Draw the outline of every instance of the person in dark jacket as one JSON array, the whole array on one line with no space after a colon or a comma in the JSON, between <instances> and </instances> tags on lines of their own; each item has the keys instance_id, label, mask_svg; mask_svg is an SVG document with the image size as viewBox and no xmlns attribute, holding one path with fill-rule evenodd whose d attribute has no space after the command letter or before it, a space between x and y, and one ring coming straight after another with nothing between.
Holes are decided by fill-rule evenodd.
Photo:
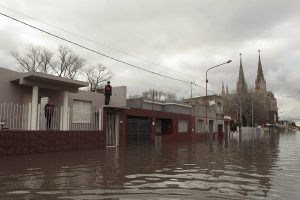
<instances>
[{"instance_id":1,"label":"person in dark jacket","mask_svg":"<svg viewBox=\"0 0 300 200\"><path fill-rule=\"evenodd\" d=\"M110 97L112 94L112 88L110 84L110 81L108 81L107 84L104 89L105 101L105 105L108 105L110 101Z\"/></svg>"},{"instance_id":2,"label":"person in dark jacket","mask_svg":"<svg viewBox=\"0 0 300 200\"><path fill-rule=\"evenodd\" d=\"M51 123L54 111L54 105L50 100L49 103L46 104L44 110L45 110L46 126L46 127L48 131L51 127Z\"/></svg>"}]
</instances>

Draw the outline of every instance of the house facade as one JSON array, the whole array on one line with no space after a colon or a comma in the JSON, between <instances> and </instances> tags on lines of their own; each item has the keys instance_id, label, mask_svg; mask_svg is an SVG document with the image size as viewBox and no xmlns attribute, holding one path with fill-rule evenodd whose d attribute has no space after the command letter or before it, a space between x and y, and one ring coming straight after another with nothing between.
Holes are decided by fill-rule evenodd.
<instances>
[{"instance_id":1,"label":"house facade","mask_svg":"<svg viewBox=\"0 0 300 200\"><path fill-rule=\"evenodd\" d=\"M127 106L129 109L125 110L126 123L126 127L125 131L126 139L125 144L138 143L148 143L160 140L161 141L172 141L193 140L193 136L195 133L195 129L194 118L192 115L192 106L183 103L165 102L160 101L156 100L152 100L143 98L138 98L134 99L127 99Z\"/></svg>"},{"instance_id":2,"label":"house facade","mask_svg":"<svg viewBox=\"0 0 300 200\"><path fill-rule=\"evenodd\" d=\"M51 128L53 130L103 130L104 95L100 93L80 90L79 88L88 86L88 82L79 81L37 72L30 72L22 73L3 68L0 68L0 88L1 92L0 99L0 122L4 124L7 129L14 130L45 130L46 119L45 118L44 107L47 102L51 100L55 106ZM109 107L126 107L126 97L127 89L124 85L117 87L113 87L113 92Z\"/></svg>"},{"instance_id":3,"label":"house facade","mask_svg":"<svg viewBox=\"0 0 300 200\"><path fill-rule=\"evenodd\" d=\"M228 128L228 123L224 123L223 103L223 99L221 96L217 95L211 95L207 96L207 105L206 102L206 96L198 97L187 99L185 99L185 102L190 104L192 107L193 112L192 114L195 118L195 132L198 133L222 133L226 130L227 132Z\"/></svg>"}]
</instances>

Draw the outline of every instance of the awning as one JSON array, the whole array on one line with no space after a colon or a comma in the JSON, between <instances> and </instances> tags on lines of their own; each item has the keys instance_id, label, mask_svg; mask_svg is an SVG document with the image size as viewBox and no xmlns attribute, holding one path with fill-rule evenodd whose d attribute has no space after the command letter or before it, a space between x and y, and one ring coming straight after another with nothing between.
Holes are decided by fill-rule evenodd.
<instances>
[{"instance_id":1,"label":"awning","mask_svg":"<svg viewBox=\"0 0 300 200\"><path fill-rule=\"evenodd\" d=\"M60 77L39 72L35 72L33 71L31 72L21 73L17 76L12 78L11 82L26 86L36 86L40 88L55 90L61 91L78 92L79 87L84 87L88 86L88 82L80 81L62 77Z\"/></svg>"}]
</instances>

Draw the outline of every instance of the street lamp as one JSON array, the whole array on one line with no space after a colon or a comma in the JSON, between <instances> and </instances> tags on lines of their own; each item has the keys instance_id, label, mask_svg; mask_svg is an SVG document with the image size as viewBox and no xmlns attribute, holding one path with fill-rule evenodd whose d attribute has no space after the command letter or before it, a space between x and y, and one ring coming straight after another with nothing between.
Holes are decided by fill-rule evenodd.
<instances>
[{"instance_id":1,"label":"street lamp","mask_svg":"<svg viewBox=\"0 0 300 200\"><path fill-rule=\"evenodd\" d=\"M207 86L208 80L207 75L208 71L214 68L218 67L222 65L227 64L233 61L231 60L229 60L225 62L215 66L208 68L206 72L206 112L205 117L206 123L205 121L206 125L206 135L208 130L208 125L207 120L208 122L208 115L207 117L208 113L207 114L208 110L208 101L207 90Z\"/></svg>"}]
</instances>

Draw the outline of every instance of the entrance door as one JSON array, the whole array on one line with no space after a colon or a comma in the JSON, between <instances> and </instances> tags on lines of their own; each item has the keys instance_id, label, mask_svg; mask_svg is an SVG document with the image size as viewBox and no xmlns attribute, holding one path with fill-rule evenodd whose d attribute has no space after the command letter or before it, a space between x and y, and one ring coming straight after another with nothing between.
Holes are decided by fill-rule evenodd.
<instances>
[{"instance_id":1,"label":"entrance door","mask_svg":"<svg viewBox=\"0 0 300 200\"><path fill-rule=\"evenodd\" d=\"M213 120L209 120L209 133L211 133L212 135L213 131L214 121Z\"/></svg>"},{"instance_id":2,"label":"entrance door","mask_svg":"<svg viewBox=\"0 0 300 200\"><path fill-rule=\"evenodd\" d=\"M117 147L119 144L119 121L118 119L119 117L117 113L107 113L106 126L106 146L109 147Z\"/></svg>"}]
</instances>

